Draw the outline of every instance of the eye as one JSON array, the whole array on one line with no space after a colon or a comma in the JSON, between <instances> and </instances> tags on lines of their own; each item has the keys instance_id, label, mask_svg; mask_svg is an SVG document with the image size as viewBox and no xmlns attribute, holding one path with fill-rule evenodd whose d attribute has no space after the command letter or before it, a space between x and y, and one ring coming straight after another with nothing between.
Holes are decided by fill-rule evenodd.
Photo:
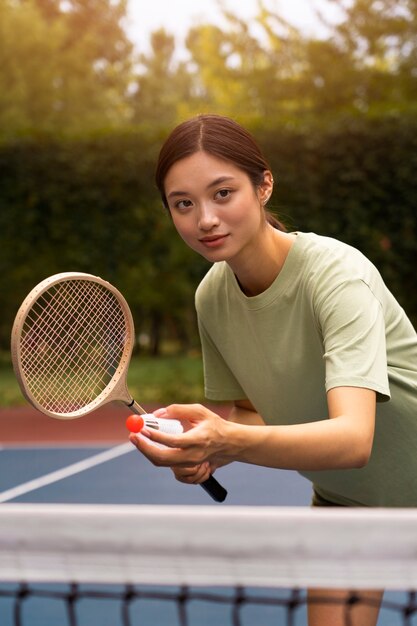
<instances>
[{"instance_id":1,"label":"eye","mask_svg":"<svg viewBox=\"0 0 417 626\"><path fill-rule=\"evenodd\" d=\"M225 200L228 199L231 194L231 190L229 189L221 189L215 193L215 199L221 200Z\"/></svg>"},{"instance_id":2,"label":"eye","mask_svg":"<svg viewBox=\"0 0 417 626\"><path fill-rule=\"evenodd\" d=\"M175 203L175 208L179 209L180 210L184 210L192 206L192 204L191 200L181 200Z\"/></svg>"}]
</instances>

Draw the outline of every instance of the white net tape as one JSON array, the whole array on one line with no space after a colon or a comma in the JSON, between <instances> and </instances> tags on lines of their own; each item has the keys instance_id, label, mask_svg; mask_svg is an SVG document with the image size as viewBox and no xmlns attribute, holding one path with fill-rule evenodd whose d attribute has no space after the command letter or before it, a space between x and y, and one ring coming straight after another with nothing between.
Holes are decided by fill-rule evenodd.
<instances>
[{"instance_id":1,"label":"white net tape","mask_svg":"<svg viewBox=\"0 0 417 626\"><path fill-rule=\"evenodd\" d=\"M252 507L157 506L55 505L3 504L0 510L0 580L64 581L68 580L125 583L216 585L284 586L289 587L318 586L364 588L417 589L417 511L385 509L327 509Z\"/></svg>"}]
</instances>

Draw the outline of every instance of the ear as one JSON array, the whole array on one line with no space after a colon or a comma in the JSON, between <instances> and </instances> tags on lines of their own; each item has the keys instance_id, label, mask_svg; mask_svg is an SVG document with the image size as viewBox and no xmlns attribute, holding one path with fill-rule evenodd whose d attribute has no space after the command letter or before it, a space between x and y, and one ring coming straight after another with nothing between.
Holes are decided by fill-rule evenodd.
<instances>
[{"instance_id":1,"label":"ear","mask_svg":"<svg viewBox=\"0 0 417 626\"><path fill-rule=\"evenodd\" d=\"M259 199L262 205L265 205L268 201L272 194L274 183L272 173L268 170L264 170L264 178L263 182L259 186L258 191Z\"/></svg>"}]
</instances>

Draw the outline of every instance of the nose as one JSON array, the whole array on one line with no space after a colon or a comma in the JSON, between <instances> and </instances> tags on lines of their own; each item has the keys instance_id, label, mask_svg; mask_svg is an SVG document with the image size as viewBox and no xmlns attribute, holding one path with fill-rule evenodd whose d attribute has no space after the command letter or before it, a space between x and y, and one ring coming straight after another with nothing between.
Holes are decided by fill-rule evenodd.
<instances>
[{"instance_id":1,"label":"nose","mask_svg":"<svg viewBox=\"0 0 417 626\"><path fill-rule=\"evenodd\" d=\"M200 206L198 218L198 225L199 229L206 231L210 231L215 227L219 225L220 221L215 208L208 203L203 205L203 202Z\"/></svg>"}]
</instances>

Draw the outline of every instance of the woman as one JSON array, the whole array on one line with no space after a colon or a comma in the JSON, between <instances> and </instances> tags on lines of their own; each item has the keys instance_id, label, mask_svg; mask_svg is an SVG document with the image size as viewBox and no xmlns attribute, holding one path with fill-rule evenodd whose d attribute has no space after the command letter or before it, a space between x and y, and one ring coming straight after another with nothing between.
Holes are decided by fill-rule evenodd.
<instances>
[{"instance_id":1,"label":"woman","mask_svg":"<svg viewBox=\"0 0 417 626\"><path fill-rule=\"evenodd\" d=\"M147 430L148 438L166 445L162 450L143 438L132 435L131 440L153 463L172 467L178 480L188 483L203 483L216 468L236 460L276 468L296 469L313 482L313 504L331 506L417 506L417 336L407 316L382 281L377 269L358 251L338 241L309 233L289 233L264 210L275 184L269 166L252 137L237 123L221 116L201 115L176 127L161 149L156 176L158 188L175 226L185 243L213 264L196 292L196 306L203 353L206 398L234 402L227 421L200 405L173 405L156 412L157 416L187 420L192 428L179 437ZM310 626L343 624L343 608L312 604L309 611ZM355 609L357 624L376 624L380 591L369 591L373 606Z\"/></svg>"}]
</instances>

